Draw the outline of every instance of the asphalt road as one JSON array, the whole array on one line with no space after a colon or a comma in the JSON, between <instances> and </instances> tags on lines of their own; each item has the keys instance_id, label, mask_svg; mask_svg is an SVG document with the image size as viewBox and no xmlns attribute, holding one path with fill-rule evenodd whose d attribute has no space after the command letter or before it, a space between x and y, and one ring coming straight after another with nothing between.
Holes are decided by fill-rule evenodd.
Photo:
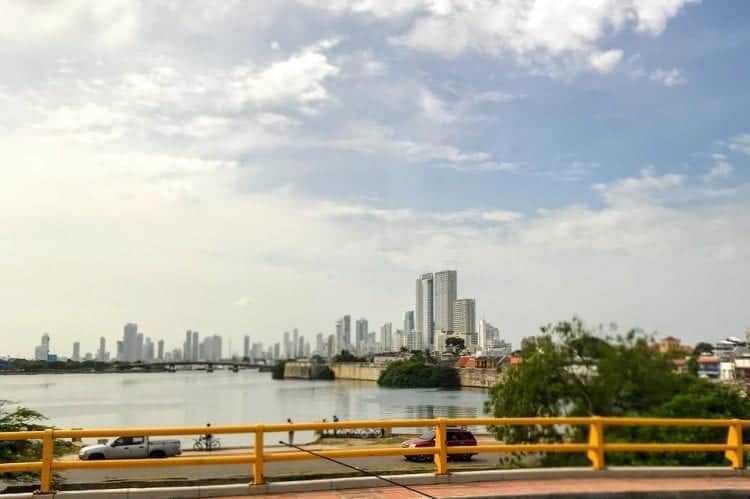
<instances>
[{"instance_id":1,"label":"asphalt road","mask_svg":"<svg viewBox=\"0 0 750 499\"><path fill-rule=\"evenodd\" d=\"M200 480L249 480L252 476L252 465L214 465L144 468L83 470L70 470L60 473L68 484L82 484L132 482L148 481L177 482ZM355 473L347 468L332 462L321 459L265 463L265 472L267 479L292 479L298 477ZM408 462L399 456L384 456L382 457L350 458L340 460L376 473L393 472L397 473L434 471L433 463L420 463ZM449 462L449 470L485 469L495 467L501 454L488 454L475 455L470 462Z\"/></svg>"}]
</instances>

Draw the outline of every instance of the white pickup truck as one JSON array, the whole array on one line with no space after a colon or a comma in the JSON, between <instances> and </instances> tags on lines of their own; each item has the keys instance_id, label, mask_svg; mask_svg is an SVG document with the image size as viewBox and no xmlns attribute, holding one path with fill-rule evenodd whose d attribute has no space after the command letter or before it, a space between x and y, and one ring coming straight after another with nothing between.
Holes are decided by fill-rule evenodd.
<instances>
[{"instance_id":1,"label":"white pickup truck","mask_svg":"<svg viewBox=\"0 0 750 499\"><path fill-rule=\"evenodd\" d=\"M153 440L148 437L137 437L120 437L114 438L105 444L92 445L81 448L79 455L80 460L124 459L151 458L161 458L175 456L181 454L180 440Z\"/></svg>"}]
</instances>

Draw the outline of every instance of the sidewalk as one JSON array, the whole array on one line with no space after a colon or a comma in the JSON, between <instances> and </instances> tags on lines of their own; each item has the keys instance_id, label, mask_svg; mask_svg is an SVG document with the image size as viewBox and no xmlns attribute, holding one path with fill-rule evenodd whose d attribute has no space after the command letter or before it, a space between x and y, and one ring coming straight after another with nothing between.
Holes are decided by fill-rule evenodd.
<instances>
[{"instance_id":1,"label":"sidewalk","mask_svg":"<svg viewBox=\"0 0 750 499\"><path fill-rule=\"evenodd\" d=\"M699 498L710 499L728 497L750 497L750 479L742 477L666 478L605 478L592 478L533 480L515 480L456 484L424 485L412 486L418 490L439 498L458 497L521 497L525 498L578 497L614 498L633 497L641 497ZM389 499L408 499L419 497L416 493L397 487L372 488L275 494L247 496L235 496L234 499L255 498L314 499L362 499L366 498Z\"/></svg>"}]
</instances>

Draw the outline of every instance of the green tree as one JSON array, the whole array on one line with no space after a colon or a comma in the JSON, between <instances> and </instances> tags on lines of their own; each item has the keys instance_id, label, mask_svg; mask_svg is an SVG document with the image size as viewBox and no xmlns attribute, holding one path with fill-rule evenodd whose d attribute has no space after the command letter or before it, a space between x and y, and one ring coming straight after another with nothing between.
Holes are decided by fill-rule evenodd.
<instances>
[{"instance_id":1,"label":"green tree","mask_svg":"<svg viewBox=\"0 0 750 499\"><path fill-rule=\"evenodd\" d=\"M461 387L457 370L453 367L443 366L427 363L426 358L420 355L414 355L411 359L392 362L379 376L378 382L380 386L395 388L440 388L453 389Z\"/></svg>"},{"instance_id":2,"label":"green tree","mask_svg":"<svg viewBox=\"0 0 750 499\"><path fill-rule=\"evenodd\" d=\"M0 400L0 432L35 431L45 430L50 427L43 424L45 417L38 412L27 408L18 406L14 407L10 401ZM0 441L0 462L19 462L40 460L42 447L40 441L28 440L16 440L14 441ZM37 474L19 473L0 473L0 478L9 479L34 479ZM72 444L60 441L55 441L54 454L59 455L71 450Z\"/></svg>"},{"instance_id":3,"label":"green tree","mask_svg":"<svg viewBox=\"0 0 750 499\"><path fill-rule=\"evenodd\" d=\"M342 350L340 354L335 355L333 361L335 363L344 363L349 362L354 363L367 362L367 357L362 357L356 356L347 350Z\"/></svg>"},{"instance_id":4,"label":"green tree","mask_svg":"<svg viewBox=\"0 0 750 499\"><path fill-rule=\"evenodd\" d=\"M485 410L498 417L562 416L632 416L719 417L750 417L750 403L736 392L724 386L713 384L699 378L675 373L671 358L653 349L653 338L635 329L623 335L605 336L600 332L586 329L582 321L575 319L543 327L541 335L526 343L521 352L521 364L507 370L503 382L491 388ZM585 441L588 431L584 428L562 428L553 426L509 427L494 427L497 437L509 443L538 442ZM649 442L669 441L670 432L647 428L613 428L606 429L607 441L618 440ZM647 461L662 462L687 462L698 459L681 453L667 458L660 454L619 453L608 457L609 462L634 463ZM544 457L546 464L572 464L585 462L582 456L557 454ZM694 441L707 435L697 429L685 427L679 430L680 441ZM701 456L709 462L723 459L719 453Z\"/></svg>"},{"instance_id":5,"label":"green tree","mask_svg":"<svg viewBox=\"0 0 750 499\"><path fill-rule=\"evenodd\" d=\"M285 369L286 361L277 361L273 366L271 371L272 379L284 379L284 373Z\"/></svg>"},{"instance_id":6,"label":"green tree","mask_svg":"<svg viewBox=\"0 0 750 499\"><path fill-rule=\"evenodd\" d=\"M704 353L713 354L714 348L712 344L705 342L699 342L695 347L693 351L693 355L698 356Z\"/></svg>"},{"instance_id":7,"label":"green tree","mask_svg":"<svg viewBox=\"0 0 750 499\"><path fill-rule=\"evenodd\" d=\"M446 346L454 353L462 352L465 348L465 339L458 337L448 337L446 340Z\"/></svg>"}]
</instances>

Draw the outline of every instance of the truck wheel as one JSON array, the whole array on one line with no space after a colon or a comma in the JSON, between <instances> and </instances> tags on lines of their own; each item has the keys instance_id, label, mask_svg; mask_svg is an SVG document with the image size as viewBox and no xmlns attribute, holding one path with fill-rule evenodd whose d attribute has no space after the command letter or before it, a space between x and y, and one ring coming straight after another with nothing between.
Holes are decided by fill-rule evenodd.
<instances>
[{"instance_id":1,"label":"truck wheel","mask_svg":"<svg viewBox=\"0 0 750 499\"><path fill-rule=\"evenodd\" d=\"M149 455L150 458L162 458L166 457L166 455L164 451L160 450L153 450Z\"/></svg>"},{"instance_id":2,"label":"truck wheel","mask_svg":"<svg viewBox=\"0 0 750 499\"><path fill-rule=\"evenodd\" d=\"M91 454L88 459L91 460L104 460L105 458L105 456L103 454L99 453L93 453L95 454Z\"/></svg>"}]
</instances>

